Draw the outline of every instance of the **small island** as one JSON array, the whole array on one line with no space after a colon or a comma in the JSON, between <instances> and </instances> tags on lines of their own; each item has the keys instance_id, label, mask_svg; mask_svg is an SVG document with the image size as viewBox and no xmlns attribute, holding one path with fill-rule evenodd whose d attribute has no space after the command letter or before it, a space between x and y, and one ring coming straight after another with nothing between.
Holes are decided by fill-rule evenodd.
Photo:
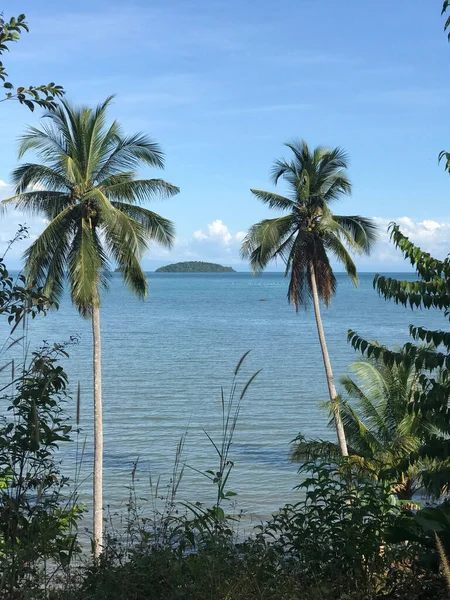
<instances>
[{"instance_id":1,"label":"small island","mask_svg":"<svg viewBox=\"0 0 450 600\"><path fill-rule=\"evenodd\" d=\"M187 262L181 262L161 267L155 270L158 273L162 272L181 273L224 273L237 272L232 267L228 267L213 263L198 261L189 261Z\"/></svg>"}]
</instances>

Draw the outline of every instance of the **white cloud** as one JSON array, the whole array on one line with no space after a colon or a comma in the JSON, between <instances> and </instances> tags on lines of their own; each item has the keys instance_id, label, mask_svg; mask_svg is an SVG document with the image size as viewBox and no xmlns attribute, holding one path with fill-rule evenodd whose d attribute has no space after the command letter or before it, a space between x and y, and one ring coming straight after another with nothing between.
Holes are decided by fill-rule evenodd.
<instances>
[{"instance_id":1,"label":"white cloud","mask_svg":"<svg viewBox=\"0 0 450 600\"><path fill-rule=\"evenodd\" d=\"M450 247L450 221L440 222L429 219L415 221L409 217L404 216L395 218L373 217L379 228L380 237L371 255L362 257L355 256L355 261L359 269L364 271L381 270L392 270L405 271L411 268L409 263L405 261L401 252L395 248L390 239L388 231L389 224L394 221L400 226L403 233L424 250L430 252L438 258L443 258L448 254ZM181 260L202 260L216 262L223 264L237 265L244 269L248 268L248 264L240 258L239 251L242 241L246 234L245 230L234 233L221 219L216 219L204 227L193 232L192 237L177 240L171 253L164 256L156 249L149 255L149 259L162 259L174 262ZM271 265L268 269L280 269L280 263ZM334 268L341 271L343 266L333 263Z\"/></svg>"},{"instance_id":2,"label":"white cloud","mask_svg":"<svg viewBox=\"0 0 450 600\"><path fill-rule=\"evenodd\" d=\"M424 251L429 252L437 258L442 259L448 255L450 248L450 221L442 222L426 219L422 221L414 221L406 216L389 219L382 217L373 217L379 228L380 234L379 240L370 256L356 260L358 266L366 270L371 270L373 265L382 270L384 264L387 270L397 269L401 271L411 269L409 263L404 258L400 250L396 249L390 238L388 227L392 221L398 224L403 234Z\"/></svg>"},{"instance_id":3,"label":"white cloud","mask_svg":"<svg viewBox=\"0 0 450 600\"><path fill-rule=\"evenodd\" d=\"M218 219L208 225L207 229L209 238L217 239L222 241L223 243L228 244L232 238L232 236L229 231L227 226L223 222L222 220Z\"/></svg>"},{"instance_id":4,"label":"white cloud","mask_svg":"<svg viewBox=\"0 0 450 600\"><path fill-rule=\"evenodd\" d=\"M429 220L424 220L422 223L422 224L427 230L432 231L439 228L443 226L435 221Z\"/></svg>"},{"instance_id":5,"label":"white cloud","mask_svg":"<svg viewBox=\"0 0 450 600\"><path fill-rule=\"evenodd\" d=\"M200 230L193 232L193 238L197 240L203 240L208 239L208 236L205 234Z\"/></svg>"},{"instance_id":6,"label":"white cloud","mask_svg":"<svg viewBox=\"0 0 450 600\"><path fill-rule=\"evenodd\" d=\"M405 216L395 218L373 217L379 228L380 237L370 257L355 257L355 261L359 269L365 271L382 270L395 270L402 271L410 269L410 265L405 261L401 252L395 248L390 239L388 231L389 224L393 221L399 225L402 231L415 244L439 258L444 258L450 251L450 221L436 221L431 219L415 220ZM148 261L164 264L186 260L201 260L236 266L242 269L248 269L248 264L240 258L240 247L246 231L232 231L220 218L194 231L189 237L177 237L171 251L154 244L143 261L144 269ZM45 226L46 222L43 218L25 216L17 210L9 210L0 216L0 255L14 235L20 224L29 226L30 237L14 245L9 254L8 264L12 267L19 266L21 256L30 243L38 236ZM13 187L5 185L0 184L0 199L8 197ZM268 269L280 269L280 264L274 264ZM334 268L340 271L343 267L333 263Z\"/></svg>"},{"instance_id":7,"label":"white cloud","mask_svg":"<svg viewBox=\"0 0 450 600\"><path fill-rule=\"evenodd\" d=\"M146 260L161 260L175 262L186 260L201 260L215 262L226 265L238 265L245 269L246 265L241 259L239 255L239 251L242 240L245 236L247 232L241 231L233 233L221 219L216 219L201 229L195 230L190 238L177 238L173 248L169 255L166 250L163 256L161 249L156 246L152 247L149 253L146 257Z\"/></svg>"},{"instance_id":8,"label":"white cloud","mask_svg":"<svg viewBox=\"0 0 450 600\"><path fill-rule=\"evenodd\" d=\"M206 233L202 230L195 231L193 235L194 240L199 241L212 241L226 246L233 242L237 242L241 241L242 232L238 232L236 235L231 234L228 228L221 219L217 219L208 225L207 224Z\"/></svg>"}]
</instances>

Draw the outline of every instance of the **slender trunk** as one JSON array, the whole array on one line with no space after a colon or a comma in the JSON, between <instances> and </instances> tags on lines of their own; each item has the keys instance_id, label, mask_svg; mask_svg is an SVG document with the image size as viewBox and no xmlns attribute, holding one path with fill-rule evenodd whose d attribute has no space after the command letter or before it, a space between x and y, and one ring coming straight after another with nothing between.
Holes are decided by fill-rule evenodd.
<instances>
[{"instance_id":1,"label":"slender trunk","mask_svg":"<svg viewBox=\"0 0 450 600\"><path fill-rule=\"evenodd\" d=\"M334 418L338 440L341 452L343 456L348 456L348 451L345 433L340 412L339 402L328 352L322 323L320 309L319 298L314 265L310 263L311 288L313 299L315 315L318 332L323 358L326 374L329 392Z\"/></svg>"},{"instance_id":2,"label":"slender trunk","mask_svg":"<svg viewBox=\"0 0 450 600\"><path fill-rule=\"evenodd\" d=\"M93 540L94 558L98 558L102 551L103 539L103 509L102 486L103 464L103 442L102 419L102 389L101 366L101 349L100 326L100 310L98 306L92 309L93 354L94 399L94 462L93 485Z\"/></svg>"}]
</instances>

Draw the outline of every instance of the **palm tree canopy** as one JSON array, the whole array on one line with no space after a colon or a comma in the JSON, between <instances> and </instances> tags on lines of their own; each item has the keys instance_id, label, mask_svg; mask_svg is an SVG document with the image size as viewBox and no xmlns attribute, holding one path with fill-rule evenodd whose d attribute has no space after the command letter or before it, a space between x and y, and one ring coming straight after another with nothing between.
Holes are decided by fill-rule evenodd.
<instances>
[{"instance_id":1,"label":"palm tree canopy","mask_svg":"<svg viewBox=\"0 0 450 600\"><path fill-rule=\"evenodd\" d=\"M147 281L139 262L150 240L171 247L174 237L174 228L172 222L140 205L159 196L169 197L179 192L178 188L160 179L138 179L136 169L141 165L164 168L163 154L158 144L143 134L124 135L117 121L107 124L106 112L112 98L109 97L95 109L84 107L77 108L64 101L53 111L47 113L40 128L30 127L20 140L19 157L32 150L42 162L21 164L13 173L16 195L3 201L25 212L41 214L48 223L43 232L25 253L27 278L44 287L44 294L56 301L62 294L65 278L69 280L72 300L83 316L89 314L92 307L99 304L99 287L107 285L107 278L110 271L109 258L113 259L123 273L125 282L140 298L147 294Z\"/></svg>"},{"instance_id":2,"label":"palm tree canopy","mask_svg":"<svg viewBox=\"0 0 450 600\"><path fill-rule=\"evenodd\" d=\"M422 414L411 410L414 399L414 393L420 389L420 375L412 364L408 369L402 364L385 365L381 359L371 359L354 362L350 369L355 373L355 377L345 376L340 379L347 396L341 403L341 411L345 432L349 445L349 466L377 477L384 471L389 470L395 471L399 470L412 453L421 446L426 434L438 433ZM299 435L290 457L295 461L300 461L323 458L334 460L340 456L339 448L336 443L319 440L307 440ZM414 466L407 466L399 480L399 491L411 496L419 484L424 464L417 461ZM329 426L334 426L332 411L330 411L331 418ZM330 409L330 402L325 403Z\"/></svg>"},{"instance_id":3,"label":"palm tree canopy","mask_svg":"<svg viewBox=\"0 0 450 600\"><path fill-rule=\"evenodd\" d=\"M288 299L296 308L307 305L311 295L311 273L313 267L320 297L328 305L336 288L336 280L328 258L329 252L342 264L356 286L357 280L357 270L349 252L369 253L377 237L375 224L369 219L358 216L340 216L331 212L329 205L343 195L351 193L351 184L347 176L347 156L341 148L327 149L318 146L312 152L305 141L294 141L285 145L293 152L293 160L276 160L272 170L272 180L275 185L282 179L287 183L289 194L285 196L261 190L250 190L256 197L271 208L280 209L288 214L272 219L266 219L252 226L243 241L241 253L244 258L249 258L253 271L257 273L264 269L271 260L281 258L286 264L285 276L290 276Z\"/></svg>"}]
</instances>

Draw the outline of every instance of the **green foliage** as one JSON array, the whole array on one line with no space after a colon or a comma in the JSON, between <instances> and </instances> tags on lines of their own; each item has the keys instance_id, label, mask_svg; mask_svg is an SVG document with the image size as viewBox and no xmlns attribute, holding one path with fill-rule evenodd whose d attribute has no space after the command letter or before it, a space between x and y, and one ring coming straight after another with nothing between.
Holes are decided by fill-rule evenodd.
<instances>
[{"instance_id":1,"label":"green foliage","mask_svg":"<svg viewBox=\"0 0 450 600\"><path fill-rule=\"evenodd\" d=\"M355 472L361 472L365 477L386 478L391 482L399 500L410 500L421 485L421 472L431 466L427 461L418 461L412 465L407 463L411 453L419 450L427 434L436 432L422 413L412 410L415 393L423 391L420 381L420 374L411 363L408 367L403 364L384 364L381 358L372 358L356 362L351 365L351 370L356 374L355 379L346 374L340 381L348 395L340 403L345 432L349 445L349 457L344 466ZM319 440L306 440L301 434L296 440L290 457L296 461L319 459L337 460L341 454L337 443ZM334 414L328 401L327 405L330 412L330 427L334 427Z\"/></svg>"},{"instance_id":2,"label":"green foliage","mask_svg":"<svg viewBox=\"0 0 450 600\"><path fill-rule=\"evenodd\" d=\"M447 554L450 550L450 504L446 499L441 505L427 507L415 512L403 511L397 519L385 530L386 541L390 544L406 543L416 545L424 551L418 553L416 559L423 568L437 573L443 567L442 571L446 580L447 576L443 559L443 552ZM440 543L435 544L438 538Z\"/></svg>"},{"instance_id":3,"label":"green foliage","mask_svg":"<svg viewBox=\"0 0 450 600\"><path fill-rule=\"evenodd\" d=\"M188 261L186 262L181 262L164 266L157 269L155 272L182 272L193 273L216 272L235 272L232 267L226 267L218 264L199 261Z\"/></svg>"},{"instance_id":4,"label":"green foliage","mask_svg":"<svg viewBox=\"0 0 450 600\"><path fill-rule=\"evenodd\" d=\"M306 479L297 487L305 493L305 499L295 505L286 505L262 530L261 538L268 547L268 551L276 554L280 563L294 563L305 582L317 580L331 582L336 596L357 589L371 598L378 586L377 575L388 566L392 557L386 548L381 552L384 545L384 530L396 520L399 510L393 503L388 486L360 478L353 482L346 477L342 477L336 467L325 462L308 462L299 471L307 474Z\"/></svg>"},{"instance_id":5,"label":"green foliage","mask_svg":"<svg viewBox=\"0 0 450 600\"><path fill-rule=\"evenodd\" d=\"M23 226L19 226L19 230L11 241L10 241L4 254L0 259L0 316L6 316L9 324L13 326L13 331L26 316L34 318L41 313L45 313L50 304L47 298L43 295L42 290L28 286L24 276L12 277L9 272L4 261L5 256L12 244L29 236L27 228Z\"/></svg>"},{"instance_id":6,"label":"green foliage","mask_svg":"<svg viewBox=\"0 0 450 600\"><path fill-rule=\"evenodd\" d=\"M62 295L66 274L69 279L72 299L82 315L87 315L99 302L99 288L106 286L110 270L109 258L113 259L122 271L126 283L138 296L143 297L147 291L147 281L138 261L152 240L170 248L174 237L173 224L157 214L138 205L159 195L172 196L179 189L159 179L136 179L135 169L142 165L163 168L163 154L156 143L142 134L124 136L117 121L107 126L106 113L111 97L94 109L72 107L66 102L46 114L45 121L41 128L30 127L21 140L20 156L31 149L36 152L42 163L27 163L18 167L12 175L17 190L15 196L4 201L25 212L42 214L50 223L25 253L27 280L42 287L46 296L55 301Z\"/></svg>"},{"instance_id":7,"label":"green foliage","mask_svg":"<svg viewBox=\"0 0 450 600\"><path fill-rule=\"evenodd\" d=\"M373 600L382 598L424 600L432 595L435 599L446 598L444 583L433 570L426 570L423 566L428 547L414 542L387 542L385 532L390 530L403 514L391 501L388 490L383 485L362 479L352 482L339 476L334 466L325 464L308 466L310 472L301 487L306 498L297 504L284 507L266 524L257 529L247 540L242 534L239 541L222 529L218 529L209 543L182 550L174 537L164 545L133 546L127 556L114 552L114 544L102 555L100 562L84 571L82 582L70 593L60 592L60 599L87 598L94 600L143 600L151 597L160 600L208 600L215 598L234 600L344 600ZM187 515L178 517L180 524L185 520L189 529L191 521ZM408 512L409 523L413 517Z\"/></svg>"},{"instance_id":8,"label":"green foliage","mask_svg":"<svg viewBox=\"0 0 450 600\"><path fill-rule=\"evenodd\" d=\"M357 281L356 267L349 252L369 253L376 238L376 229L372 220L357 216L340 216L331 212L330 204L351 191L351 184L346 174L347 156L341 148L330 150L319 147L311 151L305 141L295 141L286 145L294 155L292 160L276 160L272 170L272 180L275 185L281 179L285 179L290 193L287 197L260 190L251 190L256 197L271 208L283 210L288 215L271 219L266 219L252 226L242 244L241 253L244 258L248 258L255 274L265 268L271 260L280 258L286 265L285 275L290 277L288 300L297 308L307 305L311 295L311 274L314 269L319 295L327 305L336 289L336 281L328 257L330 253L342 264L355 285Z\"/></svg>"},{"instance_id":9,"label":"green foliage","mask_svg":"<svg viewBox=\"0 0 450 600\"><path fill-rule=\"evenodd\" d=\"M38 598L46 596L45 589L50 579L60 571L66 569L78 548L76 536L76 524L83 509L75 503L75 498L63 493L69 481L60 474L55 454L61 443L69 442L71 430L63 411L63 404L66 399L67 376L58 362L59 357L68 355L61 345L45 346L32 354L29 364L17 370L13 361L1 366L4 376L7 365L11 366L11 378L9 382L3 377L0 400L3 414L0 422L0 598ZM25 286L22 277L15 281L10 277L2 257L0 264L0 312L14 327L29 315L34 316L46 310L47 301L40 291ZM11 243L26 234L22 228Z\"/></svg>"},{"instance_id":10,"label":"green foliage","mask_svg":"<svg viewBox=\"0 0 450 600\"><path fill-rule=\"evenodd\" d=\"M437 496L448 489L450 484L450 441L448 437L450 433L450 410L448 402L450 395L450 333L442 330L430 330L426 328L410 326L410 333L415 343L409 342L399 350L392 350L377 343L367 341L352 330L349 331L348 338L353 347L369 358L373 357L388 366L401 365L406 369L413 367L420 372L419 380L420 388L414 391L412 409L424 416L430 425L430 431L421 447L410 454L409 461L411 465L424 458L440 462L437 466L423 473L423 480L429 492ZM374 286L380 295L386 299L411 308L440 309L448 320L450 313L450 259L438 260L416 246L402 234L398 226L394 224L391 227L391 237L394 243L415 268L419 277L417 281L409 282L379 276L375 277ZM424 341L435 345L431 347L418 343Z\"/></svg>"},{"instance_id":11,"label":"green foliage","mask_svg":"<svg viewBox=\"0 0 450 600\"><path fill-rule=\"evenodd\" d=\"M38 106L50 110L55 109L57 105L57 99L64 95L64 91L62 87L52 82L46 85L32 86L14 86L8 79L8 74L3 63L0 60L0 81L3 82L3 88L6 90L5 97L1 102L8 100L13 99L26 106L32 111ZM17 18L13 17L7 22L0 18L0 55L9 50L9 44L18 41L22 33L29 31L25 16L21 14Z\"/></svg>"},{"instance_id":12,"label":"green foliage","mask_svg":"<svg viewBox=\"0 0 450 600\"><path fill-rule=\"evenodd\" d=\"M71 428L66 421L60 404L64 401L67 378L61 366L57 364L58 355L66 355L61 346L53 346L33 353L30 367L11 383L11 388L0 400L6 406L10 417L2 417L0 424L0 569L2 576L0 583L0 592L11 598L17 589L34 591L32 597L36 598L41 584L46 575L45 564L52 560L56 569L68 566L72 555L78 548L76 540L76 523L82 511L80 507L68 501L63 492L69 480L60 475L54 455L60 444L69 441Z\"/></svg>"}]
</instances>

